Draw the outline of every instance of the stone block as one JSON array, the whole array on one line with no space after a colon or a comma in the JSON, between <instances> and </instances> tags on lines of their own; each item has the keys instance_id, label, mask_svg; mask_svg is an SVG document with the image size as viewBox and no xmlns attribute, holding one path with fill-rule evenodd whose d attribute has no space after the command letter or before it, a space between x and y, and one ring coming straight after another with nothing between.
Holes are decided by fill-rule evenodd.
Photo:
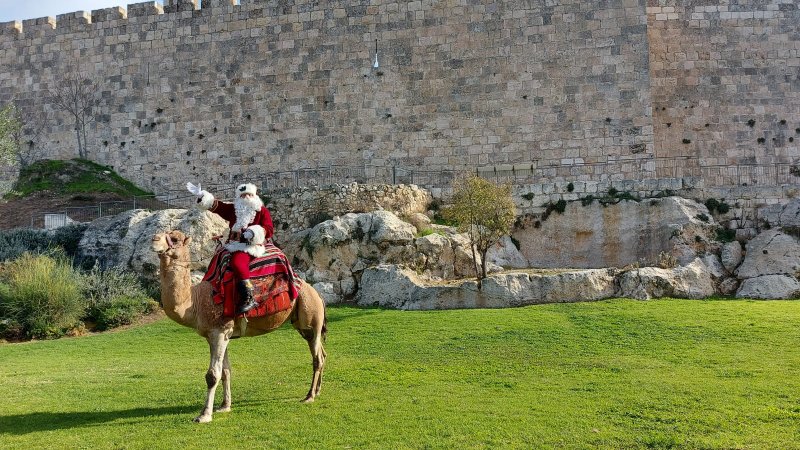
<instances>
[{"instance_id":1,"label":"stone block","mask_svg":"<svg viewBox=\"0 0 800 450\"><path fill-rule=\"evenodd\" d=\"M200 7L204 9L209 8L224 7L228 6L232 6L236 4L235 0L203 0Z\"/></svg>"},{"instance_id":2,"label":"stone block","mask_svg":"<svg viewBox=\"0 0 800 450\"><path fill-rule=\"evenodd\" d=\"M73 12L56 16L56 23L59 30L75 31L84 29L88 29L88 25L92 22L91 13L84 11L76 11L78 12Z\"/></svg>"},{"instance_id":3,"label":"stone block","mask_svg":"<svg viewBox=\"0 0 800 450\"><path fill-rule=\"evenodd\" d=\"M144 16L162 14L163 12L163 8L158 2L154 1L143 2L130 4L127 5L127 11L128 17L142 17Z\"/></svg>"},{"instance_id":4,"label":"stone block","mask_svg":"<svg viewBox=\"0 0 800 450\"><path fill-rule=\"evenodd\" d=\"M22 22L14 20L16 21L12 21L0 23L0 36L10 36L17 37L22 31Z\"/></svg>"},{"instance_id":5,"label":"stone block","mask_svg":"<svg viewBox=\"0 0 800 450\"><path fill-rule=\"evenodd\" d=\"M171 13L196 10L198 5L198 0L164 0L163 7L164 13Z\"/></svg>"},{"instance_id":6,"label":"stone block","mask_svg":"<svg viewBox=\"0 0 800 450\"><path fill-rule=\"evenodd\" d=\"M127 18L127 12L124 8L120 7L110 7L112 8L107 8L92 10L91 15L91 19L92 23L104 22L106 21L119 20Z\"/></svg>"},{"instance_id":7,"label":"stone block","mask_svg":"<svg viewBox=\"0 0 800 450\"><path fill-rule=\"evenodd\" d=\"M46 16L48 17L44 17L22 20L22 31L27 35L31 35L54 32L56 21L54 17Z\"/></svg>"}]
</instances>

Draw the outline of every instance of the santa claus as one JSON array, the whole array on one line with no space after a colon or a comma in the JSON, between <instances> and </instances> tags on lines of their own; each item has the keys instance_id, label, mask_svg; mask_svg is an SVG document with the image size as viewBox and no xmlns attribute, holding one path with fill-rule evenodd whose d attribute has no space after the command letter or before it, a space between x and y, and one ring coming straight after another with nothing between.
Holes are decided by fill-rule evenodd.
<instances>
[{"instance_id":1,"label":"santa claus","mask_svg":"<svg viewBox=\"0 0 800 450\"><path fill-rule=\"evenodd\" d=\"M270 213L256 193L256 186L252 184L241 184L236 189L236 196L233 203L218 200L210 193L191 183L187 183L187 189L197 197L198 206L202 209L207 210L218 215L229 223L230 231L227 241L224 246L231 254L229 266L236 278L240 301L237 314L243 314L258 306L253 297L253 286L250 280L250 272L249 267L251 260L264 255L266 250L264 245L273 235L273 224Z\"/></svg>"}]
</instances>

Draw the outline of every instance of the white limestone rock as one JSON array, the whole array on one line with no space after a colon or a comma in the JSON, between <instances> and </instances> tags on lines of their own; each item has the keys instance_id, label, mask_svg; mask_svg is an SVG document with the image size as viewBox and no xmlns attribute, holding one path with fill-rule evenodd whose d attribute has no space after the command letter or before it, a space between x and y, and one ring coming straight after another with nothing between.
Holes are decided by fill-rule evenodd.
<instances>
[{"instance_id":1,"label":"white limestone rock","mask_svg":"<svg viewBox=\"0 0 800 450\"><path fill-rule=\"evenodd\" d=\"M719 283L718 290L720 294L725 295L731 295L735 293L739 287L739 280L735 277L728 277L723 280Z\"/></svg>"},{"instance_id":2,"label":"white limestone rock","mask_svg":"<svg viewBox=\"0 0 800 450\"><path fill-rule=\"evenodd\" d=\"M771 299L795 299L800 298L800 282L794 276L775 274L777 275L766 275L749 278L743 281L739 289L736 294L736 298Z\"/></svg>"},{"instance_id":3,"label":"white limestone rock","mask_svg":"<svg viewBox=\"0 0 800 450\"><path fill-rule=\"evenodd\" d=\"M722 245L720 257L724 267L728 272L733 273L735 270L741 263L743 259L743 252L741 243L737 241L732 241Z\"/></svg>"},{"instance_id":4,"label":"white limestone rock","mask_svg":"<svg viewBox=\"0 0 800 450\"><path fill-rule=\"evenodd\" d=\"M554 268L574 267L586 268L622 267L634 263L656 265L661 252L671 253L682 264L688 264L697 257L706 253L716 253L713 244L717 225L705 206L692 200L676 197L658 198L639 201L622 201L616 204L603 205L596 201L586 206L580 202L569 202L563 214L553 212L544 220L532 219L514 231L513 236L520 244L520 251L527 260L529 267Z\"/></svg>"},{"instance_id":5,"label":"white limestone rock","mask_svg":"<svg viewBox=\"0 0 800 450\"><path fill-rule=\"evenodd\" d=\"M323 282L317 282L311 286L318 292L325 302L326 305L336 304L342 302L342 296L336 293L334 287L333 283Z\"/></svg>"},{"instance_id":6,"label":"white limestone rock","mask_svg":"<svg viewBox=\"0 0 800 450\"><path fill-rule=\"evenodd\" d=\"M779 275L784 274L793 275L800 270L800 243L797 239L778 230L771 229L763 232L758 235L746 245L746 254L743 262L736 271L736 275L741 279L745 279L769 275Z\"/></svg>"},{"instance_id":7,"label":"white limestone rock","mask_svg":"<svg viewBox=\"0 0 800 450\"><path fill-rule=\"evenodd\" d=\"M690 264L672 269L665 269L649 267L624 272L619 276L620 296L645 300L650 298L669 297L699 299L712 296L715 292L710 272L703 262L698 258Z\"/></svg>"},{"instance_id":8,"label":"white limestone rock","mask_svg":"<svg viewBox=\"0 0 800 450\"><path fill-rule=\"evenodd\" d=\"M493 264L507 268L528 268L528 262L513 242L510 236L506 236L502 238L487 251L487 261Z\"/></svg>"},{"instance_id":9,"label":"white limestone rock","mask_svg":"<svg viewBox=\"0 0 800 450\"><path fill-rule=\"evenodd\" d=\"M515 273L491 275L482 281L482 289L478 289L477 283L474 279L438 284L426 283L411 270L392 265L382 265L365 270L361 280L361 287L356 298L358 304L412 310L476 308L500 308L542 303L586 301L598 300L615 296L616 291L613 271L602 269L581 271L552 275L531 275L524 273Z\"/></svg>"},{"instance_id":10,"label":"white limestone rock","mask_svg":"<svg viewBox=\"0 0 800 450\"><path fill-rule=\"evenodd\" d=\"M153 212L142 210L131 210L114 216L104 217L94 221L89 225L80 242L79 247L80 254L85 258L97 258L103 267L117 267L135 272L152 279L157 278L158 257L151 249L151 241L154 234L169 230L180 230L192 238L190 249L192 256L191 269L202 271L206 269L216 247L213 236L226 235L229 225L217 215L195 209L169 209Z\"/></svg>"}]
</instances>

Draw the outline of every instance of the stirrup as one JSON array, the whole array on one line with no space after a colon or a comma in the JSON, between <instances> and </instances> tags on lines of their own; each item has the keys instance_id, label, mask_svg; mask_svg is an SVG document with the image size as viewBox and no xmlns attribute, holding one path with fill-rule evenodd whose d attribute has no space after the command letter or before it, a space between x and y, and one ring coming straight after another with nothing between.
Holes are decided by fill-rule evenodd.
<instances>
[{"instance_id":1,"label":"stirrup","mask_svg":"<svg viewBox=\"0 0 800 450\"><path fill-rule=\"evenodd\" d=\"M246 304L241 305L237 311L237 315L242 315L257 307L258 305L254 300L250 299Z\"/></svg>"}]
</instances>

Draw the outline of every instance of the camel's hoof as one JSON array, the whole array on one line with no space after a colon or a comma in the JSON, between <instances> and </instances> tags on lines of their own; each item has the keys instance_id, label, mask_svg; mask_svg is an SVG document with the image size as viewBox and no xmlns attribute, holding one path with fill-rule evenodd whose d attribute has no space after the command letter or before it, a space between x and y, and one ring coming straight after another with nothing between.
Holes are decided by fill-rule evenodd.
<instances>
[{"instance_id":1,"label":"camel's hoof","mask_svg":"<svg viewBox=\"0 0 800 450\"><path fill-rule=\"evenodd\" d=\"M196 423L208 423L212 421L212 416L210 415L201 415L192 420Z\"/></svg>"},{"instance_id":2,"label":"camel's hoof","mask_svg":"<svg viewBox=\"0 0 800 450\"><path fill-rule=\"evenodd\" d=\"M221 406L217 408L216 407L215 412L223 413L226 413L231 411L231 406Z\"/></svg>"}]
</instances>

